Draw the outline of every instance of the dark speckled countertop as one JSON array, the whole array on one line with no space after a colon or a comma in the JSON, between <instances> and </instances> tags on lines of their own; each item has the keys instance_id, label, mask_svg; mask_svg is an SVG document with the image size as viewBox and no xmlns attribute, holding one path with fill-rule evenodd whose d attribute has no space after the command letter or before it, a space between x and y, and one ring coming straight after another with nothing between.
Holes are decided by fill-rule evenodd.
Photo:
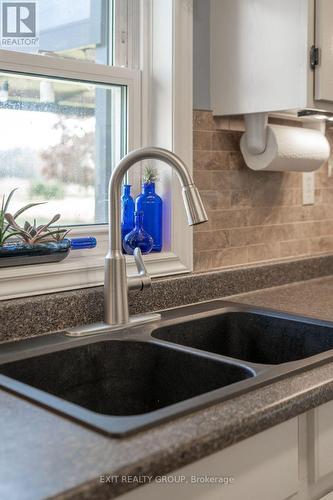
<instances>
[{"instance_id":1,"label":"dark speckled countertop","mask_svg":"<svg viewBox=\"0 0 333 500\"><path fill-rule=\"evenodd\" d=\"M234 300L238 302L265 307L320 319L333 321L333 276L323 278L317 279L281 286L244 294L232 296L229 300Z\"/></svg>"},{"instance_id":2,"label":"dark speckled countertop","mask_svg":"<svg viewBox=\"0 0 333 500\"><path fill-rule=\"evenodd\" d=\"M100 474L153 475L164 474L219 450L276 424L300 414L333 398L333 363L327 363L208 408L176 419L152 429L121 439L108 438L5 392L0 391L0 420L1 434L0 457L0 497L9 500L36 500L48 497L66 499L111 499L131 488L130 484L100 482ZM239 295L232 296L232 301L272 308L322 319L333 320L333 276L329 276Z\"/></svg>"}]
</instances>

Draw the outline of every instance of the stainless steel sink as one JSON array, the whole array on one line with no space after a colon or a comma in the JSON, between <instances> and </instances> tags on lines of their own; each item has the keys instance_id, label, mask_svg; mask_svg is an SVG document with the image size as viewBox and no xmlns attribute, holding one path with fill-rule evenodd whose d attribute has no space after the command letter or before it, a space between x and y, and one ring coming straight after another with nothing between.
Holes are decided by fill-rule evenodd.
<instances>
[{"instance_id":1,"label":"stainless steel sink","mask_svg":"<svg viewBox=\"0 0 333 500\"><path fill-rule=\"evenodd\" d=\"M61 332L17 342L3 344L0 348L0 387L85 424L106 434L120 435L129 433L199 408L230 398L287 375L333 359L333 324L244 306L221 301L210 302L163 312L161 321L120 331L81 338L69 337Z\"/></svg>"}]
</instances>

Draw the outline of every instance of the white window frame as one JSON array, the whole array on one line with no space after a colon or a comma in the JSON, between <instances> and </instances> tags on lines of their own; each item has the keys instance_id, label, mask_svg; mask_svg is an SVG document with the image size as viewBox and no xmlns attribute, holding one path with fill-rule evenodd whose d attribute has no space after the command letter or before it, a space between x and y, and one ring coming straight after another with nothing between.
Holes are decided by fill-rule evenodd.
<instances>
[{"instance_id":1,"label":"white window frame","mask_svg":"<svg viewBox=\"0 0 333 500\"><path fill-rule=\"evenodd\" d=\"M0 70L35 76L55 77L94 83L127 85L128 91L128 150L152 144L171 149L182 158L191 169L192 165L192 33L193 11L192 0L128 0L130 13L136 10L140 1L140 59L143 70L101 65L93 63L1 50L0 55ZM76 236L95 235L99 243L95 250L73 251L68 258L59 263L6 268L0 269L0 300L103 285L104 275L104 259L107 249L108 236L106 225L78 227L71 233ZM170 229L168 235L168 251L146 255L145 260L149 272L155 277L191 272L193 268L193 240L192 229L187 226L179 182L174 172L163 166L160 170L165 190L165 212L170 219ZM127 40L129 53L128 60L134 61L139 41L132 34ZM135 273L134 258L127 256L128 274ZM133 182L141 176L139 164L131 173Z\"/></svg>"}]
</instances>

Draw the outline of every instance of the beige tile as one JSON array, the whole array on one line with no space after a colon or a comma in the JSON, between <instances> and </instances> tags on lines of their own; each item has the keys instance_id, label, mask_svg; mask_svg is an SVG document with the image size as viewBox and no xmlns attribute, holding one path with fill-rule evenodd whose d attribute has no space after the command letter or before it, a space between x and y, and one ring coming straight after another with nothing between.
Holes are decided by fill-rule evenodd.
<instances>
[{"instance_id":1,"label":"beige tile","mask_svg":"<svg viewBox=\"0 0 333 500\"><path fill-rule=\"evenodd\" d=\"M207 170L208 166L211 161L211 152L209 151L194 150L193 153L193 170Z\"/></svg>"},{"instance_id":2,"label":"beige tile","mask_svg":"<svg viewBox=\"0 0 333 500\"><path fill-rule=\"evenodd\" d=\"M333 189L328 188L326 189L322 189L320 194L322 195L322 201L324 204L328 204L332 206L333 206Z\"/></svg>"},{"instance_id":3,"label":"beige tile","mask_svg":"<svg viewBox=\"0 0 333 500\"><path fill-rule=\"evenodd\" d=\"M293 172L254 172L246 166L239 148L239 142L242 132L230 130L230 127L241 128L231 116L220 121L209 112L196 111L194 115L194 176L200 190L204 204L208 212L209 222L196 228L194 236L195 270L203 270L241 264L245 262L253 263L283 258L290 258L321 253L333 252L333 178L329 178L326 164L316 174L315 204L311 206L302 206L302 174ZM333 128L327 133L333 147Z\"/></svg>"},{"instance_id":4,"label":"beige tile","mask_svg":"<svg viewBox=\"0 0 333 500\"><path fill-rule=\"evenodd\" d=\"M200 232L204 232L208 231L213 230L211 212L207 211L208 221L205 222L201 224L195 225L193 227L193 232L195 233Z\"/></svg>"},{"instance_id":5,"label":"beige tile","mask_svg":"<svg viewBox=\"0 0 333 500\"><path fill-rule=\"evenodd\" d=\"M333 236L326 236L328 237L323 237L311 239L310 244L311 252L312 254L333 252Z\"/></svg>"},{"instance_id":6,"label":"beige tile","mask_svg":"<svg viewBox=\"0 0 333 500\"><path fill-rule=\"evenodd\" d=\"M230 168L230 152L222 151L212 151L211 156L211 164L210 166L211 170L217 170L215 171L224 170L222 171L231 169Z\"/></svg>"},{"instance_id":7,"label":"beige tile","mask_svg":"<svg viewBox=\"0 0 333 500\"><path fill-rule=\"evenodd\" d=\"M228 171L212 171L211 176L212 185L211 188L212 189L216 190L217 192L229 190L231 189L231 176L230 178L231 173Z\"/></svg>"},{"instance_id":8,"label":"beige tile","mask_svg":"<svg viewBox=\"0 0 333 500\"><path fill-rule=\"evenodd\" d=\"M224 191L206 190L202 190L201 193L202 198L205 208L210 211L213 210L218 210L228 208L231 206L231 194L230 190L228 191Z\"/></svg>"},{"instance_id":9,"label":"beige tile","mask_svg":"<svg viewBox=\"0 0 333 500\"><path fill-rule=\"evenodd\" d=\"M237 132L226 132L223 131L219 132L214 132L212 136L212 150L217 151L239 151L239 145L241 134Z\"/></svg>"},{"instance_id":10,"label":"beige tile","mask_svg":"<svg viewBox=\"0 0 333 500\"><path fill-rule=\"evenodd\" d=\"M195 131L193 134L193 146L194 150L201 150L210 151L212 147L212 135L214 135L210 132L202 131Z\"/></svg>"},{"instance_id":11,"label":"beige tile","mask_svg":"<svg viewBox=\"0 0 333 500\"><path fill-rule=\"evenodd\" d=\"M229 170L229 158L230 152L212 152L195 150L193 156L193 162L194 170L214 170L218 171L223 170Z\"/></svg>"},{"instance_id":12,"label":"beige tile","mask_svg":"<svg viewBox=\"0 0 333 500\"><path fill-rule=\"evenodd\" d=\"M247 246L259 243L263 243L263 227L257 227L235 228L230 229L230 245L234 247Z\"/></svg>"},{"instance_id":13,"label":"beige tile","mask_svg":"<svg viewBox=\"0 0 333 500\"><path fill-rule=\"evenodd\" d=\"M214 252L194 252L194 271L198 272L201 271L205 271L209 270L213 268L213 258Z\"/></svg>"},{"instance_id":14,"label":"beige tile","mask_svg":"<svg viewBox=\"0 0 333 500\"><path fill-rule=\"evenodd\" d=\"M301 222L296 225L296 238L303 238L307 237L309 238L318 236L333 235L333 220L326 220L324 221L317 221Z\"/></svg>"},{"instance_id":15,"label":"beige tile","mask_svg":"<svg viewBox=\"0 0 333 500\"><path fill-rule=\"evenodd\" d=\"M272 260L280 258L280 252L279 245L275 243L263 243L265 244L252 245L248 247L248 262L251 263L266 261Z\"/></svg>"},{"instance_id":16,"label":"beige tile","mask_svg":"<svg viewBox=\"0 0 333 500\"><path fill-rule=\"evenodd\" d=\"M249 183L248 189L240 190L233 190L231 193L231 203L232 207L257 207L258 211L263 209L270 210L270 207L279 206L290 206L297 205L296 193L294 189L290 189L283 191L278 188L273 188L264 190L257 187L251 189L251 185Z\"/></svg>"},{"instance_id":17,"label":"beige tile","mask_svg":"<svg viewBox=\"0 0 333 500\"><path fill-rule=\"evenodd\" d=\"M248 247L241 247L239 248L226 248L222 250L219 250L214 253L212 257L212 265L213 269L231 266L244 264L248 262Z\"/></svg>"},{"instance_id":18,"label":"beige tile","mask_svg":"<svg viewBox=\"0 0 333 500\"><path fill-rule=\"evenodd\" d=\"M229 166L230 170L247 170L248 168L244 160L244 158L241 152L239 151L233 151L229 153Z\"/></svg>"},{"instance_id":19,"label":"beige tile","mask_svg":"<svg viewBox=\"0 0 333 500\"><path fill-rule=\"evenodd\" d=\"M243 227L247 225L247 210L220 210L218 211L209 212L208 216L210 220L210 229L219 229L238 228Z\"/></svg>"},{"instance_id":20,"label":"beige tile","mask_svg":"<svg viewBox=\"0 0 333 500\"><path fill-rule=\"evenodd\" d=\"M303 194L302 189L294 189L288 191L293 191L293 201L289 204L292 205L303 206ZM315 192L315 197L317 197L316 190Z\"/></svg>"},{"instance_id":21,"label":"beige tile","mask_svg":"<svg viewBox=\"0 0 333 500\"><path fill-rule=\"evenodd\" d=\"M302 174L297 172L284 172L281 177L282 177L281 182L281 187L284 188L295 188L302 189Z\"/></svg>"},{"instance_id":22,"label":"beige tile","mask_svg":"<svg viewBox=\"0 0 333 500\"><path fill-rule=\"evenodd\" d=\"M225 230L217 230L215 231L208 231L204 232L194 233L194 244L196 251L200 252L201 251L208 251L221 249L229 246L229 233Z\"/></svg>"},{"instance_id":23,"label":"beige tile","mask_svg":"<svg viewBox=\"0 0 333 500\"><path fill-rule=\"evenodd\" d=\"M298 205L299 201L297 195L297 189L290 189L282 190L278 187L272 185L270 189L263 189L257 188L250 191L250 205L254 207L259 207L286 206L291 206Z\"/></svg>"},{"instance_id":24,"label":"beige tile","mask_svg":"<svg viewBox=\"0 0 333 500\"><path fill-rule=\"evenodd\" d=\"M333 217L332 209L330 206L326 205L312 205L310 206L304 206L300 208L301 212L300 220L308 220L315 221L328 219L332 217Z\"/></svg>"},{"instance_id":25,"label":"beige tile","mask_svg":"<svg viewBox=\"0 0 333 500\"><path fill-rule=\"evenodd\" d=\"M293 257L297 257L309 254L310 250L310 242L306 238L302 240L298 240L284 241L280 243L280 252L282 258Z\"/></svg>"},{"instance_id":26,"label":"beige tile","mask_svg":"<svg viewBox=\"0 0 333 500\"><path fill-rule=\"evenodd\" d=\"M324 197L324 190L322 189L315 189L315 203L316 205L320 205L325 204ZM302 201L299 202L302 203ZM302 191L301 192L302 194Z\"/></svg>"},{"instance_id":27,"label":"beige tile","mask_svg":"<svg viewBox=\"0 0 333 500\"><path fill-rule=\"evenodd\" d=\"M324 166L319 169L316 173L315 178L315 184L316 188L329 188L333 189L333 177L328 177L328 163L326 162Z\"/></svg>"},{"instance_id":28,"label":"beige tile","mask_svg":"<svg viewBox=\"0 0 333 500\"><path fill-rule=\"evenodd\" d=\"M195 184L199 190L210 190L214 188L214 184L212 178L212 173L209 171L201 171L195 170L193 174Z\"/></svg>"},{"instance_id":29,"label":"beige tile","mask_svg":"<svg viewBox=\"0 0 333 500\"><path fill-rule=\"evenodd\" d=\"M290 223L301 219L302 209L301 207L294 207L273 206L269 207L266 207L263 209L256 207L247 209L247 218L249 226L265 225L269 225L286 223Z\"/></svg>"},{"instance_id":30,"label":"beige tile","mask_svg":"<svg viewBox=\"0 0 333 500\"><path fill-rule=\"evenodd\" d=\"M251 205L251 196L250 192L247 188L246 190L235 190L231 191L231 205L233 208L246 207L250 207Z\"/></svg>"},{"instance_id":31,"label":"beige tile","mask_svg":"<svg viewBox=\"0 0 333 500\"><path fill-rule=\"evenodd\" d=\"M285 225L260 226L232 229L230 229L230 246L245 246L257 244L272 243L284 240L293 239L295 228L293 224L289 224Z\"/></svg>"},{"instance_id":32,"label":"beige tile","mask_svg":"<svg viewBox=\"0 0 333 500\"><path fill-rule=\"evenodd\" d=\"M197 131L197 130L204 131L202 130L208 131L206 130L212 131L216 129L216 125L213 118L212 113L209 111L202 111L194 110L193 115L193 129Z\"/></svg>"},{"instance_id":33,"label":"beige tile","mask_svg":"<svg viewBox=\"0 0 333 500\"><path fill-rule=\"evenodd\" d=\"M230 188L233 190L246 190L248 189L250 185L251 175L249 171L245 170L246 171L240 170L235 170L230 172Z\"/></svg>"}]
</instances>

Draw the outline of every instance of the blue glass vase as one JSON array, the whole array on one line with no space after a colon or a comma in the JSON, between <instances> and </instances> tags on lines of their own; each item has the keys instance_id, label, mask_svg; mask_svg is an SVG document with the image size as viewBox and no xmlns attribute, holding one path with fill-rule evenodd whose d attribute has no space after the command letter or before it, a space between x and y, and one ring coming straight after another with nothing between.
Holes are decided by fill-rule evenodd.
<instances>
[{"instance_id":1,"label":"blue glass vase","mask_svg":"<svg viewBox=\"0 0 333 500\"><path fill-rule=\"evenodd\" d=\"M127 184L123 185L123 190L121 198L121 221L122 241L125 237L129 232L131 232L134 226L134 203L133 199L130 194L131 186Z\"/></svg>"},{"instance_id":2,"label":"blue glass vase","mask_svg":"<svg viewBox=\"0 0 333 500\"><path fill-rule=\"evenodd\" d=\"M152 236L154 243L152 251L159 252L162 250L162 244L163 246L162 237L162 199L155 193L155 185L154 181L149 183L144 183L142 187L142 192L136 199L136 205L135 207L136 211L143 211L144 215L143 227L145 231Z\"/></svg>"},{"instance_id":3,"label":"blue glass vase","mask_svg":"<svg viewBox=\"0 0 333 500\"><path fill-rule=\"evenodd\" d=\"M124 249L128 254L132 255L136 247L140 248L142 254L146 254L150 253L153 247L153 238L144 230L143 226L143 222L144 216L142 211L136 211L134 214L135 225L133 230L124 237L123 244Z\"/></svg>"}]
</instances>

